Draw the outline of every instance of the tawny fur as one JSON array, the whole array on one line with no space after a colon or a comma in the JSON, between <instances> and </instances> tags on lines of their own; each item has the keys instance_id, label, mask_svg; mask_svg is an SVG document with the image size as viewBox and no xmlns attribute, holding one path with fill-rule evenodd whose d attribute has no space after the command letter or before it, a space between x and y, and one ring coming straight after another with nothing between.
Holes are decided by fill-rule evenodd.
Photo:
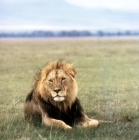
<instances>
[{"instance_id":1,"label":"tawny fur","mask_svg":"<svg viewBox=\"0 0 139 140\"><path fill-rule=\"evenodd\" d=\"M54 61L45 66L36 77L35 80L33 87L29 94L27 95L25 104L24 108L24 112L25 118L31 119L33 117L38 115L42 118L42 123L47 126L51 126L52 125L64 128L65 129L71 129L73 125L77 125L86 127L87 126L96 127L99 125L99 121L97 120L92 119L88 118L86 114L84 112L77 97L77 93L78 89L77 84L75 78L75 76L77 72L75 68L72 64L67 63L63 61Z\"/></svg>"}]
</instances>

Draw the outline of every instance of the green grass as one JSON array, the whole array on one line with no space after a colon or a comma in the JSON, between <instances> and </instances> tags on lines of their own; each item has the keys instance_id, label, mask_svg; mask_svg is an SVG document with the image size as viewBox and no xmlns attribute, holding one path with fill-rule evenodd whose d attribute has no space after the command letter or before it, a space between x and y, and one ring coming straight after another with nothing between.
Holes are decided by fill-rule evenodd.
<instances>
[{"instance_id":1,"label":"green grass","mask_svg":"<svg viewBox=\"0 0 139 140\"><path fill-rule=\"evenodd\" d=\"M1 39L0 42L0 140L138 140L139 138L139 38L84 38L68 39ZM96 128L80 128L74 127L71 131L67 131L57 128L43 126L36 122L36 124L29 123L24 120L23 113L23 108L26 95L30 90L34 80L35 73L47 63L57 59L63 59L74 64L78 71L76 78L78 84L79 90L78 96L80 99L86 114L90 117L101 120L113 120L114 124L103 124Z\"/></svg>"}]
</instances>

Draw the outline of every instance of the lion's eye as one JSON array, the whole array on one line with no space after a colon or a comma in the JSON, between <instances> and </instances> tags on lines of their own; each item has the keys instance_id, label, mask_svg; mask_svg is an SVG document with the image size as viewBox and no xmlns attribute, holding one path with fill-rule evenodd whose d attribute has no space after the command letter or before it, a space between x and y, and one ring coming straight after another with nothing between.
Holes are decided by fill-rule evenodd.
<instances>
[{"instance_id":1,"label":"lion's eye","mask_svg":"<svg viewBox=\"0 0 139 140\"><path fill-rule=\"evenodd\" d=\"M61 80L62 82L67 78L62 78Z\"/></svg>"},{"instance_id":2,"label":"lion's eye","mask_svg":"<svg viewBox=\"0 0 139 140\"><path fill-rule=\"evenodd\" d=\"M54 80L49 80L49 84L50 82L52 85L53 81Z\"/></svg>"}]
</instances>

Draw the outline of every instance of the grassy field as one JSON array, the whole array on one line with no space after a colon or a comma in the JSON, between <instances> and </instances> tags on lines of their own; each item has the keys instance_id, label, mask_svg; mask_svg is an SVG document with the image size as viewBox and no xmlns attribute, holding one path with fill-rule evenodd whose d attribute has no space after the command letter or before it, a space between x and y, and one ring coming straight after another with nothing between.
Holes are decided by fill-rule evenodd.
<instances>
[{"instance_id":1,"label":"grassy field","mask_svg":"<svg viewBox=\"0 0 139 140\"><path fill-rule=\"evenodd\" d=\"M69 39L63 38L65 39L0 39L0 140L139 140L139 38L83 38ZM70 131L65 131L59 128L47 127L41 125L37 122L34 124L29 123L24 120L23 113L23 108L26 95L30 90L33 83L34 76L40 68L42 68L46 63L57 59L63 59L74 64L78 71L76 78L78 84L79 90L78 96L80 99L86 114L90 117L101 120L113 120L114 124L103 124L96 128L79 128L75 127Z\"/></svg>"}]
</instances>

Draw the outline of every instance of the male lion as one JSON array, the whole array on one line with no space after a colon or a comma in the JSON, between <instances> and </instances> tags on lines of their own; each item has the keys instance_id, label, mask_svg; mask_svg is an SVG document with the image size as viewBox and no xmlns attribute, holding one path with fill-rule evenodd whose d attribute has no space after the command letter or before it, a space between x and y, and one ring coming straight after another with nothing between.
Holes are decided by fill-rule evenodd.
<instances>
[{"instance_id":1,"label":"male lion","mask_svg":"<svg viewBox=\"0 0 139 140\"><path fill-rule=\"evenodd\" d=\"M77 86L76 82L74 78L77 72L76 71L75 66L74 68L72 64L69 64L63 61L55 61L50 63L42 69L35 79L34 85L32 89L28 94L26 98L26 100L24 108L24 114L26 119L31 119L31 118L36 116L40 116L43 124L47 126L56 126L61 127L65 129L71 129L73 125L77 125L86 127L87 126L97 127L99 125L99 121L97 120L92 119L88 118L86 114L84 113L79 101L77 97Z\"/></svg>"}]
</instances>

